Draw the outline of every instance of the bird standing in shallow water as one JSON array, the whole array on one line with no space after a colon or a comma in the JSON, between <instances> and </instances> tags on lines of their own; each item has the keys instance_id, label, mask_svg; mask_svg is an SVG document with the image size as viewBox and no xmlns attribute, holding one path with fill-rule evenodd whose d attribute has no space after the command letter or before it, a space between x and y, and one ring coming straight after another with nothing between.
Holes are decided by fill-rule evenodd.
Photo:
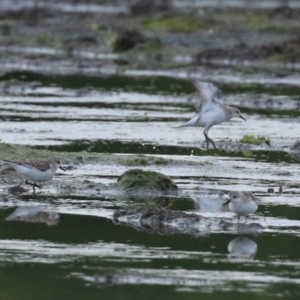
<instances>
[{"instance_id":1,"label":"bird standing in shallow water","mask_svg":"<svg viewBox=\"0 0 300 300\"><path fill-rule=\"evenodd\" d=\"M190 126L197 127L205 127L203 133L206 140L207 148L208 150L210 142L213 146L216 150L216 145L212 139L208 137L208 133L209 129L213 126L229 120L234 117L238 117L246 121L246 120L241 114L239 109L237 108L222 104L218 102L218 99L221 98L221 90L211 83L194 80L192 81L195 86L198 92L200 97L196 115L190 120L184 124L183 124L178 127L186 127Z\"/></svg>"},{"instance_id":2,"label":"bird standing in shallow water","mask_svg":"<svg viewBox=\"0 0 300 300\"><path fill-rule=\"evenodd\" d=\"M1 167L1 171L8 168L14 168L17 173L26 178L25 183L33 186L33 190L35 194L35 187L42 188L42 186L36 184L36 182L42 182L51 180L55 174L58 168L63 169L61 170L66 171L60 164L60 160L56 159L49 159L45 160L40 160L28 161L23 163L19 162L15 162L7 160L0 160L4 163ZM30 179L33 183L29 182Z\"/></svg>"},{"instance_id":3,"label":"bird standing in shallow water","mask_svg":"<svg viewBox=\"0 0 300 300\"><path fill-rule=\"evenodd\" d=\"M234 191L229 193L229 200L224 203L223 206L229 204L229 210L235 213L238 217L238 221L240 220L240 216L245 216L245 222L248 215L255 212L258 208L257 198L251 193L249 192L242 192Z\"/></svg>"}]
</instances>

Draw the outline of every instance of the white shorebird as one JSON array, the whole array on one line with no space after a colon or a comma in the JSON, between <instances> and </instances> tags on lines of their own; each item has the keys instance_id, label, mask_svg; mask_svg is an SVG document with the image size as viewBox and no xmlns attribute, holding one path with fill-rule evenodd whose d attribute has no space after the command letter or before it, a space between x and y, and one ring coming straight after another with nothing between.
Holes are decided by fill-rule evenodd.
<instances>
[{"instance_id":1,"label":"white shorebird","mask_svg":"<svg viewBox=\"0 0 300 300\"><path fill-rule=\"evenodd\" d=\"M13 168L19 174L26 179L25 183L33 186L33 190L35 194L35 187L42 188L42 186L36 184L36 182L43 182L51 180L56 173L58 167L64 171L66 171L60 164L60 160L56 159L48 159L46 160L41 160L27 161L23 163L22 162L18 162L6 160L0 160L4 163L1 167L1 171L8 168ZM29 182L30 179L33 183Z\"/></svg>"},{"instance_id":2,"label":"white shorebird","mask_svg":"<svg viewBox=\"0 0 300 300\"><path fill-rule=\"evenodd\" d=\"M234 117L238 117L244 120L246 120L241 114L239 109L231 106L221 104L217 100L221 98L221 90L211 83L194 80L192 81L196 88L198 92L200 97L199 104L197 107L197 113L192 119L178 127L185 127L189 126L198 127L205 127L203 133L205 137L208 148L211 142L215 150L216 148L214 141L208 137L208 133L209 129L213 126L229 120Z\"/></svg>"},{"instance_id":3,"label":"white shorebird","mask_svg":"<svg viewBox=\"0 0 300 300\"><path fill-rule=\"evenodd\" d=\"M242 192L234 191L229 193L229 200L224 203L223 206L229 204L229 210L235 213L238 217L238 221L240 220L240 216L245 216L245 222L248 215L255 212L258 208L258 204L257 200L258 200L252 193L248 192Z\"/></svg>"}]
</instances>

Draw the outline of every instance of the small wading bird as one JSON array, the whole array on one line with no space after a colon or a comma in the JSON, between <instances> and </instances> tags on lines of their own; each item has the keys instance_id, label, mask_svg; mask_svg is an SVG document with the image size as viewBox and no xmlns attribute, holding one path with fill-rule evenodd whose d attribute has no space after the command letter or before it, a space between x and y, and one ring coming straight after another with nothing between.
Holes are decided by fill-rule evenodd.
<instances>
[{"instance_id":1,"label":"small wading bird","mask_svg":"<svg viewBox=\"0 0 300 300\"><path fill-rule=\"evenodd\" d=\"M246 120L241 114L239 109L231 106L221 104L217 100L221 98L221 90L211 83L194 80L192 81L196 88L198 92L200 97L196 115L192 119L178 127L186 127L190 126L197 127L205 127L203 133L206 140L207 148L208 150L210 142L213 146L215 150L216 148L215 144L212 139L208 137L208 133L209 129L213 126L229 120L234 117L238 117L246 121Z\"/></svg>"},{"instance_id":2,"label":"small wading bird","mask_svg":"<svg viewBox=\"0 0 300 300\"><path fill-rule=\"evenodd\" d=\"M33 187L33 191L35 194L35 187L42 189L41 185L36 184L36 182L43 182L51 180L56 173L58 167L64 171L66 171L60 164L60 160L56 159L48 159L44 160L28 161L23 163L19 162L15 162L7 160L0 160L3 164L0 169L2 171L8 168L13 168L20 175L26 179L25 183L30 185ZM29 182L30 179L33 183Z\"/></svg>"},{"instance_id":3,"label":"small wading bird","mask_svg":"<svg viewBox=\"0 0 300 300\"><path fill-rule=\"evenodd\" d=\"M229 193L229 200L224 203L223 206L229 204L229 210L235 213L238 217L238 221L240 220L240 216L245 216L245 222L248 215L255 212L258 208L257 198L251 193L249 192L242 192L234 191Z\"/></svg>"}]
</instances>

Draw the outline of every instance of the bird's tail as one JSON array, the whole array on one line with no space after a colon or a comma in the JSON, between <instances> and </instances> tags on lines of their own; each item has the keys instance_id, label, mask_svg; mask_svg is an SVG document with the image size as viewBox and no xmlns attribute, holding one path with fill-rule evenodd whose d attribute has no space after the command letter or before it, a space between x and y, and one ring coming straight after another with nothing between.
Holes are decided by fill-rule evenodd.
<instances>
[{"instance_id":1,"label":"bird's tail","mask_svg":"<svg viewBox=\"0 0 300 300\"><path fill-rule=\"evenodd\" d=\"M6 161L0 160L0 174L5 170L11 167Z\"/></svg>"},{"instance_id":2,"label":"bird's tail","mask_svg":"<svg viewBox=\"0 0 300 300\"><path fill-rule=\"evenodd\" d=\"M14 168L19 165L18 164L18 163L3 159L0 159L0 173L1 173L6 169L10 168Z\"/></svg>"},{"instance_id":3,"label":"bird's tail","mask_svg":"<svg viewBox=\"0 0 300 300\"><path fill-rule=\"evenodd\" d=\"M194 117L187 122L183 124L178 126L177 128L183 127L194 126L198 121L198 115L195 115Z\"/></svg>"}]
</instances>

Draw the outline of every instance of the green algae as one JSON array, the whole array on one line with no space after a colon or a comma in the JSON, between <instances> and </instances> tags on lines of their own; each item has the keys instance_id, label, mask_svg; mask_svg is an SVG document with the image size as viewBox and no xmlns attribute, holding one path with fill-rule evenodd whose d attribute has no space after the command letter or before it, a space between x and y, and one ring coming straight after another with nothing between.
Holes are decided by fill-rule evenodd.
<instances>
[{"instance_id":1,"label":"green algae","mask_svg":"<svg viewBox=\"0 0 300 300\"><path fill-rule=\"evenodd\" d=\"M60 48L64 46L63 39L60 35L47 32L48 33L42 33L36 36L35 39L36 43L41 46L47 46L56 48Z\"/></svg>"},{"instance_id":2,"label":"green algae","mask_svg":"<svg viewBox=\"0 0 300 300\"><path fill-rule=\"evenodd\" d=\"M253 157L254 155L255 154L251 151L244 151L243 153L245 157Z\"/></svg>"},{"instance_id":3,"label":"green algae","mask_svg":"<svg viewBox=\"0 0 300 300\"><path fill-rule=\"evenodd\" d=\"M138 166L165 165L174 164L179 165L184 164L186 166L187 162L183 160L177 160L167 159L152 155L131 154L129 155L120 154L116 154L97 152L89 152L84 150L71 152L67 151L54 151L46 149L42 149L32 148L28 146L11 144L3 143L0 142L0 159L14 160L19 161L23 161L29 159L46 159L54 157L60 158L63 163L67 163L86 162L93 162L109 164L118 164L126 166ZM200 161L198 165L203 165Z\"/></svg>"},{"instance_id":4,"label":"green algae","mask_svg":"<svg viewBox=\"0 0 300 300\"><path fill-rule=\"evenodd\" d=\"M198 16L192 15L176 15L178 16L161 17L157 17L149 19L142 21L141 25L146 29L157 31L162 31L183 32L193 32L199 30L208 28L208 24L212 23L207 20L202 19Z\"/></svg>"},{"instance_id":5,"label":"green algae","mask_svg":"<svg viewBox=\"0 0 300 300\"><path fill-rule=\"evenodd\" d=\"M147 52L153 53L154 50L156 52L164 50L164 46L160 39L156 38L151 38L153 39L150 39L144 43L138 44L134 47L134 50L137 51L144 52L149 53Z\"/></svg>"},{"instance_id":6,"label":"green algae","mask_svg":"<svg viewBox=\"0 0 300 300\"><path fill-rule=\"evenodd\" d=\"M135 156L130 156L125 162L123 159L123 164L125 164L129 166L140 166L159 165L168 165L170 161L170 160L165 159L160 157L149 156L143 155L133 155Z\"/></svg>"},{"instance_id":7,"label":"green algae","mask_svg":"<svg viewBox=\"0 0 300 300\"><path fill-rule=\"evenodd\" d=\"M11 147L11 145L10 144L0 141L0 151L3 149L8 150L6 149Z\"/></svg>"},{"instance_id":8,"label":"green algae","mask_svg":"<svg viewBox=\"0 0 300 300\"><path fill-rule=\"evenodd\" d=\"M268 15L264 13L257 13L250 12L252 13L240 14L233 14L231 21L238 24L252 29L256 29L269 28L275 26L270 20Z\"/></svg>"},{"instance_id":9,"label":"green algae","mask_svg":"<svg viewBox=\"0 0 300 300\"><path fill-rule=\"evenodd\" d=\"M262 136L256 136L258 137L251 135L244 135L242 139L240 139L240 143L248 144L259 145L266 142L267 140L268 139Z\"/></svg>"},{"instance_id":10,"label":"green algae","mask_svg":"<svg viewBox=\"0 0 300 300\"><path fill-rule=\"evenodd\" d=\"M145 171L141 169L130 169L121 175L118 179L117 184L122 188L129 192L151 192L165 194L173 194L171 195L177 194L178 190L177 186L171 179L171 178L161 173L152 171Z\"/></svg>"}]
</instances>

